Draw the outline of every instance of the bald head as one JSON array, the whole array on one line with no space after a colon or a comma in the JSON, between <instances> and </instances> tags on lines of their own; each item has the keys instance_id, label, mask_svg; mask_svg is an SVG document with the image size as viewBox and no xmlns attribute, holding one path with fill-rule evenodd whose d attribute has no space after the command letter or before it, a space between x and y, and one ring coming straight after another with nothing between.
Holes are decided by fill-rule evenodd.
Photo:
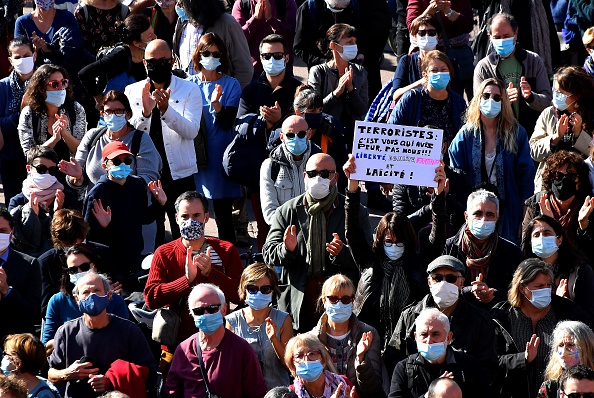
<instances>
[{"instance_id":1,"label":"bald head","mask_svg":"<svg viewBox=\"0 0 594 398\"><path fill-rule=\"evenodd\" d=\"M161 39L155 39L150 42L147 46L145 50L145 59L155 59L172 58L171 49L167 43L167 42Z\"/></svg>"},{"instance_id":2,"label":"bald head","mask_svg":"<svg viewBox=\"0 0 594 398\"><path fill-rule=\"evenodd\" d=\"M303 117L295 115L286 118L282 125L281 131L284 133L303 131L309 130L307 123Z\"/></svg>"},{"instance_id":3,"label":"bald head","mask_svg":"<svg viewBox=\"0 0 594 398\"><path fill-rule=\"evenodd\" d=\"M438 378L432 382L429 388L427 395L428 398L462 398L462 392L460 388L457 383L453 380L448 378Z\"/></svg>"},{"instance_id":4,"label":"bald head","mask_svg":"<svg viewBox=\"0 0 594 398\"><path fill-rule=\"evenodd\" d=\"M322 153L317 153L319 154L312 155L307 162L306 167L306 171L315 170L325 170L336 171L336 164L334 160L330 155Z\"/></svg>"}]
</instances>

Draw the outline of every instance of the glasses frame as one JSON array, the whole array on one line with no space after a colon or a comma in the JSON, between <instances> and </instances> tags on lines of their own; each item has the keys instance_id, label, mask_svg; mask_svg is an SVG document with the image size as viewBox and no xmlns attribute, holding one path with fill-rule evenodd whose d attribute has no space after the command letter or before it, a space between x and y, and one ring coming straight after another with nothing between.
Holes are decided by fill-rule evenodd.
<instances>
[{"instance_id":1,"label":"glasses frame","mask_svg":"<svg viewBox=\"0 0 594 398\"><path fill-rule=\"evenodd\" d=\"M133 160L131 155L128 157L122 160L116 157L117 158L109 159L106 160L110 161L114 166L118 166L122 164L123 163L126 165L130 166L131 165Z\"/></svg>"},{"instance_id":2,"label":"glasses frame","mask_svg":"<svg viewBox=\"0 0 594 398\"><path fill-rule=\"evenodd\" d=\"M326 296L326 298L331 304L336 304L340 301L341 303L346 305L352 303L354 300L355 296L344 296L340 297L332 295Z\"/></svg>"},{"instance_id":3,"label":"glasses frame","mask_svg":"<svg viewBox=\"0 0 594 398\"><path fill-rule=\"evenodd\" d=\"M563 394L568 398L594 398L594 392L587 392L581 393L577 392L571 393L567 393L563 391Z\"/></svg>"},{"instance_id":4,"label":"glasses frame","mask_svg":"<svg viewBox=\"0 0 594 398\"><path fill-rule=\"evenodd\" d=\"M266 296L274 291L274 289L272 285L264 285L259 287L253 284L249 284L247 285L246 286L246 291L251 294L257 294L258 291Z\"/></svg>"},{"instance_id":5,"label":"glasses frame","mask_svg":"<svg viewBox=\"0 0 594 398\"><path fill-rule=\"evenodd\" d=\"M563 173L559 171L556 171L552 173L553 180L560 181L564 178L570 177L573 178L574 182L577 182L578 174L576 173Z\"/></svg>"},{"instance_id":6,"label":"glasses frame","mask_svg":"<svg viewBox=\"0 0 594 398\"><path fill-rule=\"evenodd\" d=\"M222 304L213 304L203 307L198 307L190 309L195 316L201 316L205 314L205 312L209 314L214 314L220 311Z\"/></svg>"},{"instance_id":7,"label":"glasses frame","mask_svg":"<svg viewBox=\"0 0 594 398\"><path fill-rule=\"evenodd\" d=\"M90 270L92 263L92 262L88 261L90 262L85 262L80 264L77 266L68 267L66 268L66 272L71 275L74 275L79 273L80 272L85 272Z\"/></svg>"},{"instance_id":8,"label":"glasses frame","mask_svg":"<svg viewBox=\"0 0 594 398\"><path fill-rule=\"evenodd\" d=\"M262 53L260 54L263 59L266 60L270 60L270 58L274 58L276 60L280 60L284 58L286 54L287 53L281 52L275 52L271 53Z\"/></svg>"},{"instance_id":9,"label":"glasses frame","mask_svg":"<svg viewBox=\"0 0 594 398\"><path fill-rule=\"evenodd\" d=\"M304 353L298 353L294 355L293 356L294 361L297 362L301 363L304 359L308 361L314 361L318 359L321 359L322 355L321 351L317 350L313 350L315 351L311 351Z\"/></svg>"},{"instance_id":10,"label":"glasses frame","mask_svg":"<svg viewBox=\"0 0 594 398\"><path fill-rule=\"evenodd\" d=\"M447 275L441 274L433 274L433 273L429 276L431 276L432 280L438 283L444 281L444 280L449 283L453 284L457 283L459 278L462 278L462 276L451 274L445 274Z\"/></svg>"},{"instance_id":11,"label":"glasses frame","mask_svg":"<svg viewBox=\"0 0 594 398\"><path fill-rule=\"evenodd\" d=\"M212 55L213 58L220 59L222 56L222 52L220 51L214 51L214 52L207 50L205 50L200 52L201 56L205 57L209 57Z\"/></svg>"},{"instance_id":12,"label":"glasses frame","mask_svg":"<svg viewBox=\"0 0 594 398\"><path fill-rule=\"evenodd\" d=\"M323 178L325 179L329 179L331 174L337 173L336 172L336 170L319 170L321 171L315 170L308 170L310 171L305 171L305 172L309 178L314 178L319 175Z\"/></svg>"},{"instance_id":13,"label":"glasses frame","mask_svg":"<svg viewBox=\"0 0 594 398\"><path fill-rule=\"evenodd\" d=\"M101 112L101 114L106 116L111 115L122 116L126 114L128 110L121 108L118 109L106 109Z\"/></svg>"},{"instance_id":14,"label":"glasses frame","mask_svg":"<svg viewBox=\"0 0 594 398\"><path fill-rule=\"evenodd\" d=\"M435 29L420 29L417 31L417 35L422 37L427 35L433 37L437 36L437 30Z\"/></svg>"},{"instance_id":15,"label":"glasses frame","mask_svg":"<svg viewBox=\"0 0 594 398\"><path fill-rule=\"evenodd\" d=\"M492 99L496 102L501 102L502 98L501 94L483 92L481 95L481 98L485 100Z\"/></svg>"},{"instance_id":16,"label":"glasses frame","mask_svg":"<svg viewBox=\"0 0 594 398\"><path fill-rule=\"evenodd\" d=\"M297 137L301 139L305 138L307 134L307 131L300 131L296 133L295 132L283 133L287 138L287 139L292 140L296 138L294 137Z\"/></svg>"},{"instance_id":17,"label":"glasses frame","mask_svg":"<svg viewBox=\"0 0 594 398\"><path fill-rule=\"evenodd\" d=\"M58 174L59 170L58 166L51 166L49 167L42 164L38 164L36 165L31 165L31 167L35 168L38 174L44 174L49 173L49 174L54 176Z\"/></svg>"},{"instance_id":18,"label":"glasses frame","mask_svg":"<svg viewBox=\"0 0 594 398\"><path fill-rule=\"evenodd\" d=\"M69 85L69 79L65 78L61 79L63 80L52 80L47 82L46 86L48 86L56 90L67 89Z\"/></svg>"}]
</instances>

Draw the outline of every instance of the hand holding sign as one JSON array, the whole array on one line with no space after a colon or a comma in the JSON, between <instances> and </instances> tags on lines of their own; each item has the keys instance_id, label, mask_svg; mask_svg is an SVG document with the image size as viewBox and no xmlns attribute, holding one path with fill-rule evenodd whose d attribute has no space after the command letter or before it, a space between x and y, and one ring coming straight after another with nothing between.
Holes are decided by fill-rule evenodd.
<instances>
[{"instance_id":1,"label":"hand holding sign","mask_svg":"<svg viewBox=\"0 0 594 398\"><path fill-rule=\"evenodd\" d=\"M355 157L351 154L349 154L348 160L343 166L343 170L348 180L347 190L350 192L355 192L358 188L358 180L352 178L351 176L356 172Z\"/></svg>"}]
</instances>

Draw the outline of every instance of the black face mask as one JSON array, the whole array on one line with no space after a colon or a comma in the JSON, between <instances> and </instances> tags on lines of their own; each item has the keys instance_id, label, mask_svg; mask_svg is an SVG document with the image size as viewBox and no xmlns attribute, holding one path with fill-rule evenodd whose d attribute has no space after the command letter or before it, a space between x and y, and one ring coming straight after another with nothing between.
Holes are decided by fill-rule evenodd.
<instances>
[{"instance_id":1,"label":"black face mask","mask_svg":"<svg viewBox=\"0 0 594 398\"><path fill-rule=\"evenodd\" d=\"M569 199L577 193L577 189L575 179L566 177L565 177L560 180L555 179L552 184L552 191L556 198L562 201Z\"/></svg>"},{"instance_id":2,"label":"black face mask","mask_svg":"<svg viewBox=\"0 0 594 398\"><path fill-rule=\"evenodd\" d=\"M308 125L308 127L312 129L316 129L320 127L322 123L323 119L323 115L320 111L320 113L306 113L304 114L304 118Z\"/></svg>"},{"instance_id":3,"label":"black face mask","mask_svg":"<svg viewBox=\"0 0 594 398\"><path fill-rule=\"evenodd\" d=\"M147 59L146 64L147 74L150 79L155 83L161 84L169 81L171 77L172 73L172 68L171 59Z\"/></svg>"}]
</instances>

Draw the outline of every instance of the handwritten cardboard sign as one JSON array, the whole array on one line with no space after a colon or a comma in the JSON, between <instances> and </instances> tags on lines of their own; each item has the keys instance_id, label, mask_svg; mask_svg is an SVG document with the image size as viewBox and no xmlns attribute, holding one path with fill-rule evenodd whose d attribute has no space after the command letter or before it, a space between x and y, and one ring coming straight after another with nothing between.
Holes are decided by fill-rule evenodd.
<instances>
[{"instance_id":1,"label":"handwritten cardboard sign","mask_svg":"<svg viewBox=\"0 0 594 398\"><path fill-rule=\"evenodd\" d=\"M371 181L398 184L436 187L435 176L435 169L440 163L443 130L366 122L356 122L355 127L353 149L357 171L352 178L364 181Z\"/></svg>"}]
</instances>

